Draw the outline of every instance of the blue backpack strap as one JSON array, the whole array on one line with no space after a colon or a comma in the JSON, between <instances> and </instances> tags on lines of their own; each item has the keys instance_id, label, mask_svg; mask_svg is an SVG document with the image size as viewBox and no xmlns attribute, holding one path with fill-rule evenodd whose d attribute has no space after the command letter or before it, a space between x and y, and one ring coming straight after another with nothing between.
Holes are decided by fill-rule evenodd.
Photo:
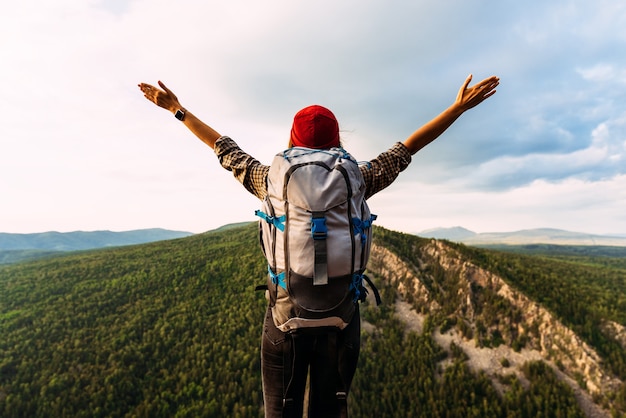
<instances>
[{"instance_id":1,"label":"blue backpack strap","mask_svg":"<svg viewBox=\"0 0 626 418\"><path fill-rule=\"evenodd\" d=\"M382 301L379 291L367 275L358 272L353 274L352 281L350 285L350 290L354 292L354 302L360 301L364 301L367 296L367 289L363 285L363 280L365 280L368 284L374 294L377 305L381 305Z\"/></svg>"},{"instance_id":2,"label":"blue backpack strap","mask_svg":"<svg viewBox=\"0 0 626 418\"><path fill-rule=\"evenodd\" d=\"M272 270L271 266L268 265L268 272L271 278L272 283L276 285L281 287L286 290L285 272L280 272L282 273L277 274Z\"/></svg>"},{"instance_id":3,"label":"blue backpack strap","mask_svg":"<svg viewBox=\"0 0 626 418\"><path fill-rule=\"evenodd\" d=\"M286 216L285 215L278 217L271 216L267 214L260 210L256 210L255 215L266 221L268 224L273 225L282 232L284 233Z\"/></svg>"},{"instance_id":4,"label":"blue backpack strap","mask_svg":"<svg viewBox=\"0 0 626 418\"><path fill-rule=\"evenodd\" d=\"M377 215L371 214L369 219L363 220L356 218L352 219L353 223L354 233L356 235L360 233L361 235L361 241L363 246L365 246L367 238L365 233L367 229L371 228L373 221L377 219Z\"/></svg>"},{"instance_id":5,"label":"blue backpack strap","mask_svg":"<svg viewBox=\"0 0 626 418\"><path fill-rule=\"evenodd\" d=\"M353 301L356 302L364 299L366 295L364 295L363 299L361 296L362 282L363 278L363 274L359 273L354 273L352 277L352 282L351 282L349 287L349 291L353 291L354 295Z\"/></svg>"}]
</instances>

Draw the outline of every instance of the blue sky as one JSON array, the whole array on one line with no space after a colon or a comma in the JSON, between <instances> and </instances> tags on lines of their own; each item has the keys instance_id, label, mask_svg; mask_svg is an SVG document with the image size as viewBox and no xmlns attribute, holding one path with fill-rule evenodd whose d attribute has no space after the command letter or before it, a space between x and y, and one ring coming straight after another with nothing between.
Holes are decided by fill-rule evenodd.
<instances>
[{"instance_id":1,"label":"blue sky","mask_svg":"<svg viewBox=\"0 0 626 418\"><path fill-rule=\"evenodd\" d=\"M442 137L414 156L412 164L391 187L369 200L380 225L408 232L459 225L480 233L547 227L599 234L626 234L626 3L615 1L557 0L549 2L458 0L440 1L356 0L301 2L290 0L242 1L166 0L25 0L0 6L0 73L2 84L0 115L0 232L23 232L142 229L155 227L200 232L231 222L252 220L259 203L219 166L213 153L165 111L144 100L136 84L162 80L178 95L182 104L220 132L231 136L245 149L267 164L286 144L293 115L304 106L315 103L330 107L339 119L344 145L359 160L369 160L409 134L451 104L465 77L471 73L476 81L494 74L502 79L496 95L461 117Z\"/></svg>"}]
</instances>

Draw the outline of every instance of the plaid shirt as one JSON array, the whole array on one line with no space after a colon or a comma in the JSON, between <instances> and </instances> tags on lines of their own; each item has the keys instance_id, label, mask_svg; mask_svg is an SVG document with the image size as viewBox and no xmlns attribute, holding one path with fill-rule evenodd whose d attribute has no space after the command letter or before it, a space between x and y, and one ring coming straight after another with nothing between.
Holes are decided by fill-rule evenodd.
<instances>
[{"instance_id":1,"label":"plaid shirt","mask_svg":"<svg viewBox=\"0 0 626 418\"><path fill-rule=\"evenodd\" d=\"M267 196L267 178L269 166L263 164L245 152L228 136L223 136L216 141L214 149L222 167L232 172L235 177L247 190L258 198L262 200ZM397 177L411 162L411 154L403 144L399 142L368 163L359 165L360 170L364 178L366 186L366 199L390 185Z\"/></svg>"}]
</instances>

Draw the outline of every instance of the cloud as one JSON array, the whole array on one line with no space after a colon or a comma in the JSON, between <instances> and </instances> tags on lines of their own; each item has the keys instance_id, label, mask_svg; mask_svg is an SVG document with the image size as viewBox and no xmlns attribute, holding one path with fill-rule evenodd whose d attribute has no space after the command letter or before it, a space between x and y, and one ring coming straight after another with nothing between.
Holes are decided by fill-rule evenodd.
<instances>
[{"instance_id":1,"label":"cloud","mask_svg":"<svg viewBox=\"0 0 626 418\"><path fill-rule=\"evenodd\" d=\"M588 68L583 68L577 69L577 72L586 80L593 82L602 82L604 83L609 82L626 83L626 71L617 71L612 64L600 63Z\"/></svg>"},{"instance_id":2,"label":"cloud","mask_svg":"<svg viewBox=\"0 0 626 418\"><path fill-rule=\"evenodd\" d=\"M501 213L550 221L546 214L553 209L547 197L524 213L499 207L498 199L522 201L551 187L565 201L568 192L607 190L624 182L626 57L618 53L626 41L626 5L608 0L591 3L580 0L520 3L509 0L488 5L483 1L422 2L358 0L305 3L285 0L210 2L199 0L96 0L87 2L30 0L0 7L0 53L3 99L0 104L0 190L4 200L0 213L0 230L95 229L161 226L199 231L248 216L257 205L217 164L213 154L167 113L145 101L135 84L164 80L190 110L266 163L285 144L293 115L299 108L315 102L329 106L338 117L346 146L361 160L369 159L410 133L451 104L468 72L477 80L497 73L502 79L496 96L460 118L442 137L415 156L413 164L378 204L393 213L395 190L407 190L406 207L420 207L423 200L408 191L426 189L434 204L445 205L446 219L478 223L480 212L495 226L516 220ZM602 212L605 224L626 230L624 218L591 204L581 207L590 218ZM234 210L221 211L209 196L217 195ZM458 208L481 207L472 220ZM617 197L604 203L608 209L624 201ZM53 202L53 210L43 210L41 202Z\"/></svg>"},{"instance_id":3,"label":"cloud","mask_svg":"<svg viewBox=\"0 0 626 418\"><path fill-rule=\"evenodd\" d=\"M626 173L626 134L625 125L626 113L618 119L600 123L592 132L589 145L583 149L579 149L569 152L557 152L527 153L520 156L501 156L478 165L471 176L465 177L459 180L467 187L502 190L524 186L540 179L547 181L560 182L566 179L579 179L593 182L609 179Z\"/></svg>"},{"instance_id":4,"label":"cloud","mask_svg":"<svg viewBox=\"0 0 626 418\"><path fill-rule=\"evenodd\" d=\"M626 222L626 214L623 210L626 204L626 174L614 178L595 182L571 179L556 183L538 180L524 186L501 192L475 190L459 187L431 185L415 182L403 182L395 184L383 194L375 196L370 202L373 212L379 215L378 224L393 229L414 233L431 228L462 226L476 232L496 232L549 227L573 231L601 234L613 234L624 230L613 228Z\"/></svg>"}]
</instances>

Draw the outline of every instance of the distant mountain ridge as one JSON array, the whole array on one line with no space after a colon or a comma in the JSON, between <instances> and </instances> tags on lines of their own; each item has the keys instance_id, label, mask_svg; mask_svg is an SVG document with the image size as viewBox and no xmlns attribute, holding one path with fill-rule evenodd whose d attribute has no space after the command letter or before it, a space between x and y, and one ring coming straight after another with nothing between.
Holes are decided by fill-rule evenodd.
<instances>
[{"instance_id":1,"label":"distant mountain ridge","mask_svg":"<svg viewBox=\"0 0 626 418\"><path fill-rule=\"evenodd\" d=\"M424 230L416 234L422 237L440 239L444 239L469 245L492 245L496 244L513 245L540 244L571 245L606 246L626 246L626 236L614 235L598 235L547 228L532 229L509 232L499 232L477 233L462 227L459 226L450 228L439 228Z\"/></svg>"},{"instance_id":2,"label":"distant mountain ridge","mask_svg":"<svg viewBox=\"0 0 626 418\"><path fill-rule=\"evenodd\" d=\"M47 251L75 251L117 246L140 244L164 240L183 238L194 234L190 232L154 228L116 232L106 230L98 231L78 231L62 233L53 231L38 233L0 233L0 251L30 250ZM550 228L544 228L503 232L478 233L462 227L426 229L415 235L427 238L443 239L468 245L516 245L539 244L572 245L605 246L615 246L626 247L626 235L597 235ZM217 230L241 226L249 222L225 225Z\"/></svg>"},{"instance_id":3,"label":"distant mountain ridge","mask_svg":"<svg viewBox=\"0 0 626 418\"><path fill-rule=\"evenodd\" d=\"M0 233L0 251L27 250L66 251L74 251L116 246L131 245L186 237L194 234L188 232L154 228L119 232L107 231L78 231L65 233L52 231L48 232L23 234L13 233Z\"/></svg>"}]
</instances>

